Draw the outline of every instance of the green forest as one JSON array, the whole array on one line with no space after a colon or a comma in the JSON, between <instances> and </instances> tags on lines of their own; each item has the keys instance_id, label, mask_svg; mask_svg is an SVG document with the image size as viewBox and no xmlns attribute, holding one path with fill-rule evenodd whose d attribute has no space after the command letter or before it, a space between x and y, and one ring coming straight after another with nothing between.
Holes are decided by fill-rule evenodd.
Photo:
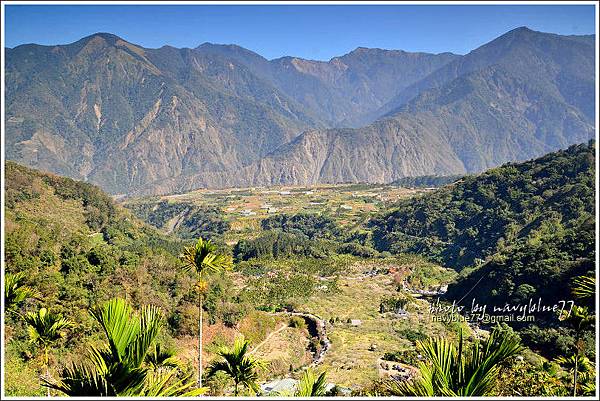
<instances>
[{"instance_id":1,"label":"green forest","mask_svg":"<svg viewBox=\"0 0 600 401\"><path fill-rule=\"evenodd\" d=\"M281 212L256 219L256 224L235 233L240 238L233 243L224 239L241 223L224 216L219 206L201 206L189 201L173 202L157 198L119 204L94 185L34 170L9 161L5 165L4 377L7 396L134 396L263 395L263 383L288 377L296 379L295 388L273 395L302 397L332 395L497 396L581 396L595 393L595 145L592 141L522 163L510 163L477 175L415 181L411 186L445 186L384 205L352 222L341 213ZM467 313L446 313L459 320L432 324L432 304L470 306L473 299L482 304L502 306L540 300L549 305L568 300L574 303L569 313L553 311L535 314L535 320L500 323L471 322ZM381 368L389 363L399 368Z\"/></svg>"}]
</instances>

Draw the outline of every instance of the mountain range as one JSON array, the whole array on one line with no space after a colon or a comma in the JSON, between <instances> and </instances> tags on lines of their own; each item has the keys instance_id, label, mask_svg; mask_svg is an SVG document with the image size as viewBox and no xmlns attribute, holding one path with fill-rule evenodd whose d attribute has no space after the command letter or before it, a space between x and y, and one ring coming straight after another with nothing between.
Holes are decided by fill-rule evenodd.
<instances>
[{"instance_id":1,"label":"mountain range","mask_svg":"<svg viewBox=\"0 0 600 401\"><path fill-rule=\"evenodd\" d=\"M204 43L195 49L166 47L147 49L110 34L96 34L64 46L22 45L5 51L6 158L12 161L94 183L113 194L157 194L187 191L200 187L216 187L349 182L391 182L404 177L474 173L510 161L525 160L593 138L595 127L595 36L566 36L538 32L522 27L511 31L465 55L414 53L392 50L360 48L325 62L289 57L270 60L239 46Z\"/></svg>"}]
</instances>

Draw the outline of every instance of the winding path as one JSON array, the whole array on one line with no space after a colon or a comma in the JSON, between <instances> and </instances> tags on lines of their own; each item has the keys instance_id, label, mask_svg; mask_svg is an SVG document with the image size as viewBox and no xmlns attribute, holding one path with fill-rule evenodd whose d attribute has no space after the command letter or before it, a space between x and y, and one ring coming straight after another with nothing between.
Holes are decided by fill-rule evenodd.
<instances>
[{"instance_id":1,"label":"winding path","mask_svg":"<svg viewBox=\"0 0 600 401\"><path fill-rule=\"evenodd\" d=\"M249 354L253 354L255 352L268 341L275 335L282 331L288 327L288 325L283 325L283 326L276 330L272 332L261 342L253 349L249 352Z\"/></svg>"}]
</instances>

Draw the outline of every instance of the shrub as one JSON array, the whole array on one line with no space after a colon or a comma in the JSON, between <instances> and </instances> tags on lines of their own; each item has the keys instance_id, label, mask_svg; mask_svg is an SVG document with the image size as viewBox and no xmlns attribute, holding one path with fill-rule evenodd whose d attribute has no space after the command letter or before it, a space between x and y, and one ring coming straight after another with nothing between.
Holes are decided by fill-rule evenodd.
<instances>
[{"instance_id":1,"label":"shrub","mask_svg":"<svg viewBox=\"0 0 600 401\"><path fill-rule=\"evenodd\" d=\"M302 329L306 328L306 323L304 319L302 317L298 316L292 316L289 321L289 327Z\"/></svg>"}]
</instances>

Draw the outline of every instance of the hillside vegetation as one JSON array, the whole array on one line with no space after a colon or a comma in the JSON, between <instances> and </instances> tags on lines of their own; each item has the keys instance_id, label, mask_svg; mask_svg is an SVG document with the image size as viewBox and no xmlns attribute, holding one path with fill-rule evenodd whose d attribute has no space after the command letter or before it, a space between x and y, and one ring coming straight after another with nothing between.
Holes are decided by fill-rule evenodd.
<instances>
[{"instance_id":1,"label":"hillside vegetation","mask_svg":"<svg viewBox=\"0 0 600 401\"><path fill-rule=\"evenodd\" d=\"M102 344L105 338L97 316L89 313L116 296L125 300L112 303L132 306L128 311L159 307L163 330L154 334L150 357L141 362L148 373L163 349L177 356L181 364L169 373L189 382L192 389L215 395L232 394L232 380L205 375L202 389L191 375L201 354L204 366L217 363L224 349L239 335L245 336L250 354L264 362L266 368L252 373L258 383L278 377L299 377L305 366L322 357L320 366L337 385L350 387L359 394L407 395L385 381L398 371L394 364L410 371L423 369L417 356L424 343L437 337L474 346L487 329L515 343L523 361L509 360L492 374L486 394L541 395L592 394L594 377L590 362L595 356L594 259L594 143L590 142L519 164L508 164L476 176L467 176L436 190L409 191L368 186L309 188L284 190L252 189L178 195L162 198L129 199L122 208L96 186L33 170L8 161L5 167L6 187L5 229L6 273L12 284L5 286L5 300L11 299L6 316L5 381L9 395L44 395L43 381L66 377L70 363L85 363L90 347ZM571 316L535 312L535 320L493 327L486 323L466 322L454 311L432 312L432 305L470 304L472 300L485 305L526 304L539 298L546 305L572 299L577 303ZM36 343L32 324L46 316L64 317L69 323L50 346ZM203 352L197 353L199 310L204 312ZM183 269L185 262L215 269L209 276ZM581 364L579 376L568 366L574 357ZM221 268L196 262L200 259L222 263ZM214 238L215 242L199 241L187 248L198 236ZM578 384L572 389L574 374ZM242 394L253 394L249 387Z\"/></svg>"},{"instance_id":2,"label":"hillside vegetation","mask_svg":"<svg viewBox=\"0 0 600 401\"><path fill-rule=\"evenodd\" d=\"M135 202L126 205L137 217L155 227L163 230L178 237L186 239L193 239L201 236L208 239L220 239L225 232L230 228L229 222L224 219L220 210L214 207L200 207L191 203L186 202L176 203L171 203L167 201L159 201L155 204L146 202Z\"/></svg>"},{"instance_id":3,"label":"hillside vegetation","mask_svg":"<svg viewBox=\"0 0 600 401\"><path fill-rule=\"evenodd\" d=\"M471 306L473 302L495 306L537 303L539 299L546 305L553 305L561 301L573 300L572 287L576 276L593 276L595 269L595 175L594 160L595 144L592 142L571 147L522 164L508 164L473 177L465 177L460 181L429 194L399 203L394 210L372 219L373 237L376 249L399 253L416 253L462 272L449 287L445 298ZM522 335L529 345L549 356L573 352L577 338L585 337L587 342L585 349L593 354L593 331L561 322L555 313L537 313L535 322L528 324L516 322L510 324L522 329Z\"/></svg>"},{"instance_id":4,"label":"hillside vegetation","mask_svg":"<svg viewBox=\"0 0 600 401\"><path fill-rule=\"evenodd\" d=\"M44 306L52 313L64 316L73 325L65 340L50 349L49 358L50 372L56 377L55 368L79 362L87 353L88 344L98 343L104 335L88 311L114 297L124 297L136 310L147 304L159 307L166 323L166 330L161 333L159 340L165 349L175 346L175 337L193 334L196 326L195 315L194 279L175 270L183 243L175 238L165 236L136 218L127 210L118 205L96 186L33 170L8 161L5 167L6 180L5 235L5 275L16 274L20 285L31 289L33 297L23 300L23 307L15 308L13 304L5 316L6 332L5 342L6 362L3 371L7 385L7 394L20 395L45 395L37 373L44 368L35 345L29 341L27 326L21 317ZM230 280L218 277L212 281L219 283L217 293L209 292L210 303L206 306L213 321L222 321L228 310Z\"/></svg>"},{"instance_id":5,"label":"hillside vegetation","mask_svg":"<svg viewBox=\"0 0 600 401\"><path fill-rule=\"evenodd\" d=\"M85 363L89 346L103 342L103 333L90 311L114 297L124 297L135 311L147 305L159 307L164 318L164 327L156 341L163 349L175 351L182 362L182 372L189 372L194 367L198 319L196 279L181 270L181 262L178 258L187 242L177 237L214 234L219 243L225 222L216 212L188 203L127 203L135 212L163 230L173 218L183 213L193 231L182 230L185 224L175 226L174 235L166 235L137 219L130 210L122 207L94 185L34 170L8 161L5 168L6 177L5 242L7 275L17 278L19 288L30 290L29 297L15 299L6 316L6 353L5 378L9 395L45 395L41 378L59 378L71 363ZM366 294L370 289L362 284L366 271L376 272L386 294L397 291L393 280L385 276L399 260L386 253L380 254L370 247L367 233L342 230L338 220L348 217L298 213L291 215L274 215L264 218L249 238L242 239L231 249L221 244L218 252L233 253L237 262L233 272L212 275L208 280L203 302L205 333L203 340L205 363L210 363L222 346L231 343L235 335L243 334L259 350L255 353L269 364L261 379L291 374L309 363L322 344L301 323L288 326L284 310L296 309L314 311L320 302L333 303L340 295L339 281L342 276ZM71 323L64 335L49 346L47 363L43 353L30 339L29 325L22 316L45 310L53 316L61 316ZM405 262L402 269L410 284L414 288L430 288L448 281L452 272L413 257L410 268ZM357 378L372 377L377 371L370 369L333 377L348 385ZM394 339L377 332L374 324L367 335L386 340L382 353L396 349ZM208 381L211 395L228 391L227 382ZM368 307L374 314L368 318L386 321L378 312L381 300L377 297ZM191 219L195 214L208 215L213 219ZM378 355L368 352L360 357L373 360ZM351 331L346 323L338 328ZM349 310L345 320L355 314ZM445 330L441 324L435 330Z\"/></svg>"},{"instance_id":6,"label":"hillside vegetation","mask_svg":"<svg viewBox=\"0 0 600 401\"><path fill-rule=\"evenodd\" d=\"M548 224L552 220L557 220L564 229L575 229L594 216L594 143L579 145L525 163L505 165L476 176L470 176L432 193L401 202L391 211L371 220L376 248L397 253L406 252L424 254L445 265L460 270L465 267L477 264L494 254Z\"/></svg>"}]
</instances>

